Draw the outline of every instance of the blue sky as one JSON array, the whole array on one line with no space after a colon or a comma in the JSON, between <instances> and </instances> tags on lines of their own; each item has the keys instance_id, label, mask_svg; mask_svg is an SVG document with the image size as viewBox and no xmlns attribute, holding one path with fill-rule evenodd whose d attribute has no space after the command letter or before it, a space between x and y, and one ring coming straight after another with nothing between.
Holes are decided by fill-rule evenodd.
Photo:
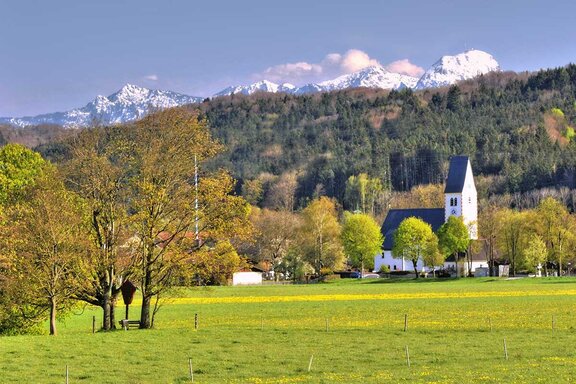
<instances>
[{"instance_id":1,"label":"blue sky","mask_svg":"<svg viewBox=\"0 0 576 384\"><path fill-rule=\"evenodd\" d=\"M242 84L265 78L302 84L311 81L321 81L375 61L399 70L415 73L430 66L443 55L460 53L468 48L481 49L493 55L504 70L519 71L561 66L576 61L576 1L507 0L475 0L331 1L297 0L283 1L219 0L201 1L179 0L51 0L0 0L0 116L22 116L66 110L84 105L98 94L109 95L128 82L151 88L167 89L196 96L208 96L229 85Z\"/></svg>"}]
</instances>

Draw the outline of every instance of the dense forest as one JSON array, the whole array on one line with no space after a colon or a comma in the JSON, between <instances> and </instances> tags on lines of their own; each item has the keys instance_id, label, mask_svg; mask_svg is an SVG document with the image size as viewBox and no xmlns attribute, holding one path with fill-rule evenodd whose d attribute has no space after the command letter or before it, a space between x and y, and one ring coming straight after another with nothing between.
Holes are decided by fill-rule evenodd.
<instances>
[{"instance_id":1,"label":"dense forest","mask_svg":"<svg viewBox=\"0 0 576 384\"><path fill-rule=\"evenodd\" d=\"M202 104L201 108L210 123L213 133L229 150L218 158L215 165L226 167L241 181L261 179L266 183L274 175L296 172L298 176L297 201L299 205L319 191L343 201L346 181L350 176L364 173L382 180L383 184L397 191L409 190L416 185L443 182L446 173L447 161L451 155L461 154L470 155L476 175L480 175L481 196L511 192L523 192L546 187L575 187L576 147L572 140L574 133L571 123L576 118L576 65L531 74L494 73L448 88L414 93L410 90L390 91L360 89L303 96L293 96L280 94L240 95L218 98Z\"/></svg>"},{"instance_id":2,"label":"dense forest","mask_svg":"<svg viewBox=\"0 0 576 384\"><path fill-rule=\"evenodd\" d=\"M470 155L481 198L506 193L521 193L543 188L576 187L576 150L572 122L576 122L576 64L531 74L493 73L446 88L413 92L409 90L394 91L359 89L299 96L263 93L249 96L235 95L206 100L201 105L189 105L190 109L199 109L208 122L214 135L227 149L208 165L213 169L222 167L230 170L239 183L237 188L251 203L273 207L275 189L288 185L296 190L292 208L302 208L312 197L327 195L346 205L345 199L346 183L350 176L366 173L370 177L380 180L385 189L392 191L408 191L417 185L444 182L449 157L458 154ZM4 140L40 144L35 148L46 157L57 161L67 155L66 142L58 139L66 136L54 128L35 127L27 130L2 129Z\"/></svg>"}]
</instances>

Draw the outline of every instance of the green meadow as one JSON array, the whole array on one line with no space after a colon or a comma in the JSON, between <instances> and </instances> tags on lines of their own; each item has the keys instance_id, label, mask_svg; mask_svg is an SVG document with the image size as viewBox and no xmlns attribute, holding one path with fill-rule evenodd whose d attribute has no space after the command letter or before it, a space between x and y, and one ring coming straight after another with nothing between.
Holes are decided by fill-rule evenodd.
<instances>
[{"instance_id":1,"label":"green meadow","mask_svg":"<svg viewBox=\"0 0 576 384\"><path fill-rule=\"evenodd\" d=\"M190 361L195 383L369 383L396 382L427 383L566 383L574 381L576 369L576 278L510 280L488 279L434 280L345 280L313 285L279 285L248 287L215 287L175 290L158 311L154 330L136 330L92 333L92 318L95 314L99 322L101 312L92 308L80 308L60 322L58 336L13 336L0 338L0 383L64 383L67 365L70 383L190 383ZM138 318L139 306L130 307L131 318ZM118 320L124 315L122 306L117 313ZM194 322L196 313L199 321L197 331Z\"/></svg>"}]
</instances>

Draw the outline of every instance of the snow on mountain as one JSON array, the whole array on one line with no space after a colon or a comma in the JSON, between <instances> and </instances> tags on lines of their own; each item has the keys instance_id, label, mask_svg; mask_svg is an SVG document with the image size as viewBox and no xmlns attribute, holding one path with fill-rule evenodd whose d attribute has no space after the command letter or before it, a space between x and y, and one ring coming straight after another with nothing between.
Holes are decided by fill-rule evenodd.
<instances>
[{"instance_id":1,"label":"snow on mountain","mask_svg":"<svg viewBox=\"0 0 576 384\"><path fill-rule=\"evenodd\" d=\"M239 94L250 95L256 92L271 92L269 93L284 92L291 93L296 87L293 85L288 83L284 83L280 85L266 80L264 80L248 85L232 86L228 87L221 91L215 94L214 97L231 95L232 94Z\"/></svg>"},{"instance_id":2,"label":"snow on mountain","mask_svg":"<svg viewBox=\"0 0 576 384\"><path fill-rule=\"evenodd\" d=\"M387 89L397 89L403 87L408 87L412 88L419 79L413 77L391 72L380 66L370 66L354 73L341 76L335 79L326 81L316 84L310 84L298 89L295 93L299 94L304 93L309 90L329 91L361 87Z\"/></svg>"},{"instance_id":3,"label":"snow on mountain","mask_svg":"<svg viewBox=\"0 0 576 384\"><path fill-rule=\"evenodd\" d=\"M425 72L414 88L418 90L426 88L440 87L454 84L459 81L469 79L488 72L500 70L498 62L489 54L483 51L477 50L470 50L453 56L444 56Z\"/></svg>"},{"instance_id":4,"label":"snow on mountain","mask_svg":"<svg viewBox=\"0 0 576 384\"><path fill-rule=\"evenodd\" d=\"M106 125L122 123L136 120L143 117L151 110L163 109L193 103L201 102L203 98L189 96L169 91L153 90L130 84L126 84L117 92L107 97L98 96L84 107L75 109L65 112L59 112L28 117L14 118L0 118L0 124L8 124L20 127L43 124L55 124L69 128L90 126L95 123Z\"/></svg>"}]
</instances>

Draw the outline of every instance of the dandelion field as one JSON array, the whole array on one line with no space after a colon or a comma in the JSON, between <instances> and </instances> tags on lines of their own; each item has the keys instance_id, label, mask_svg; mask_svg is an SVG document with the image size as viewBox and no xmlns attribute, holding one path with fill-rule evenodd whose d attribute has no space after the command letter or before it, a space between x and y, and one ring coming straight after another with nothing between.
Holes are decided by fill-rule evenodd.
<instances>
[{"instance_id":1,"label":"dandelion field","mask_svg":"<svg viewBox=\"0 0 576 384\"><path fill-rule=\"evenodd\" d=\"M176 290L159 311L155 330L138 330L92 333L92 315L100 316L100 312L89 308L58 323L60 336L17 336L0 338L0 382L65 383L65 366L69 367L70 383L189 383L191 360L195 383L379 383L384 382L451 383L471 382L486 383L565 383L573 381L576 365L576 278L506 280L486 279L436 280L346 280L314 285L241 287L220 287ZM137 318L139 307L130 308L131 318ZM197 312L199 320L198 330L194 330L194 316ZM117 319L122 316L124 308L118 308Z\"/></svg>"}]
</instances>

